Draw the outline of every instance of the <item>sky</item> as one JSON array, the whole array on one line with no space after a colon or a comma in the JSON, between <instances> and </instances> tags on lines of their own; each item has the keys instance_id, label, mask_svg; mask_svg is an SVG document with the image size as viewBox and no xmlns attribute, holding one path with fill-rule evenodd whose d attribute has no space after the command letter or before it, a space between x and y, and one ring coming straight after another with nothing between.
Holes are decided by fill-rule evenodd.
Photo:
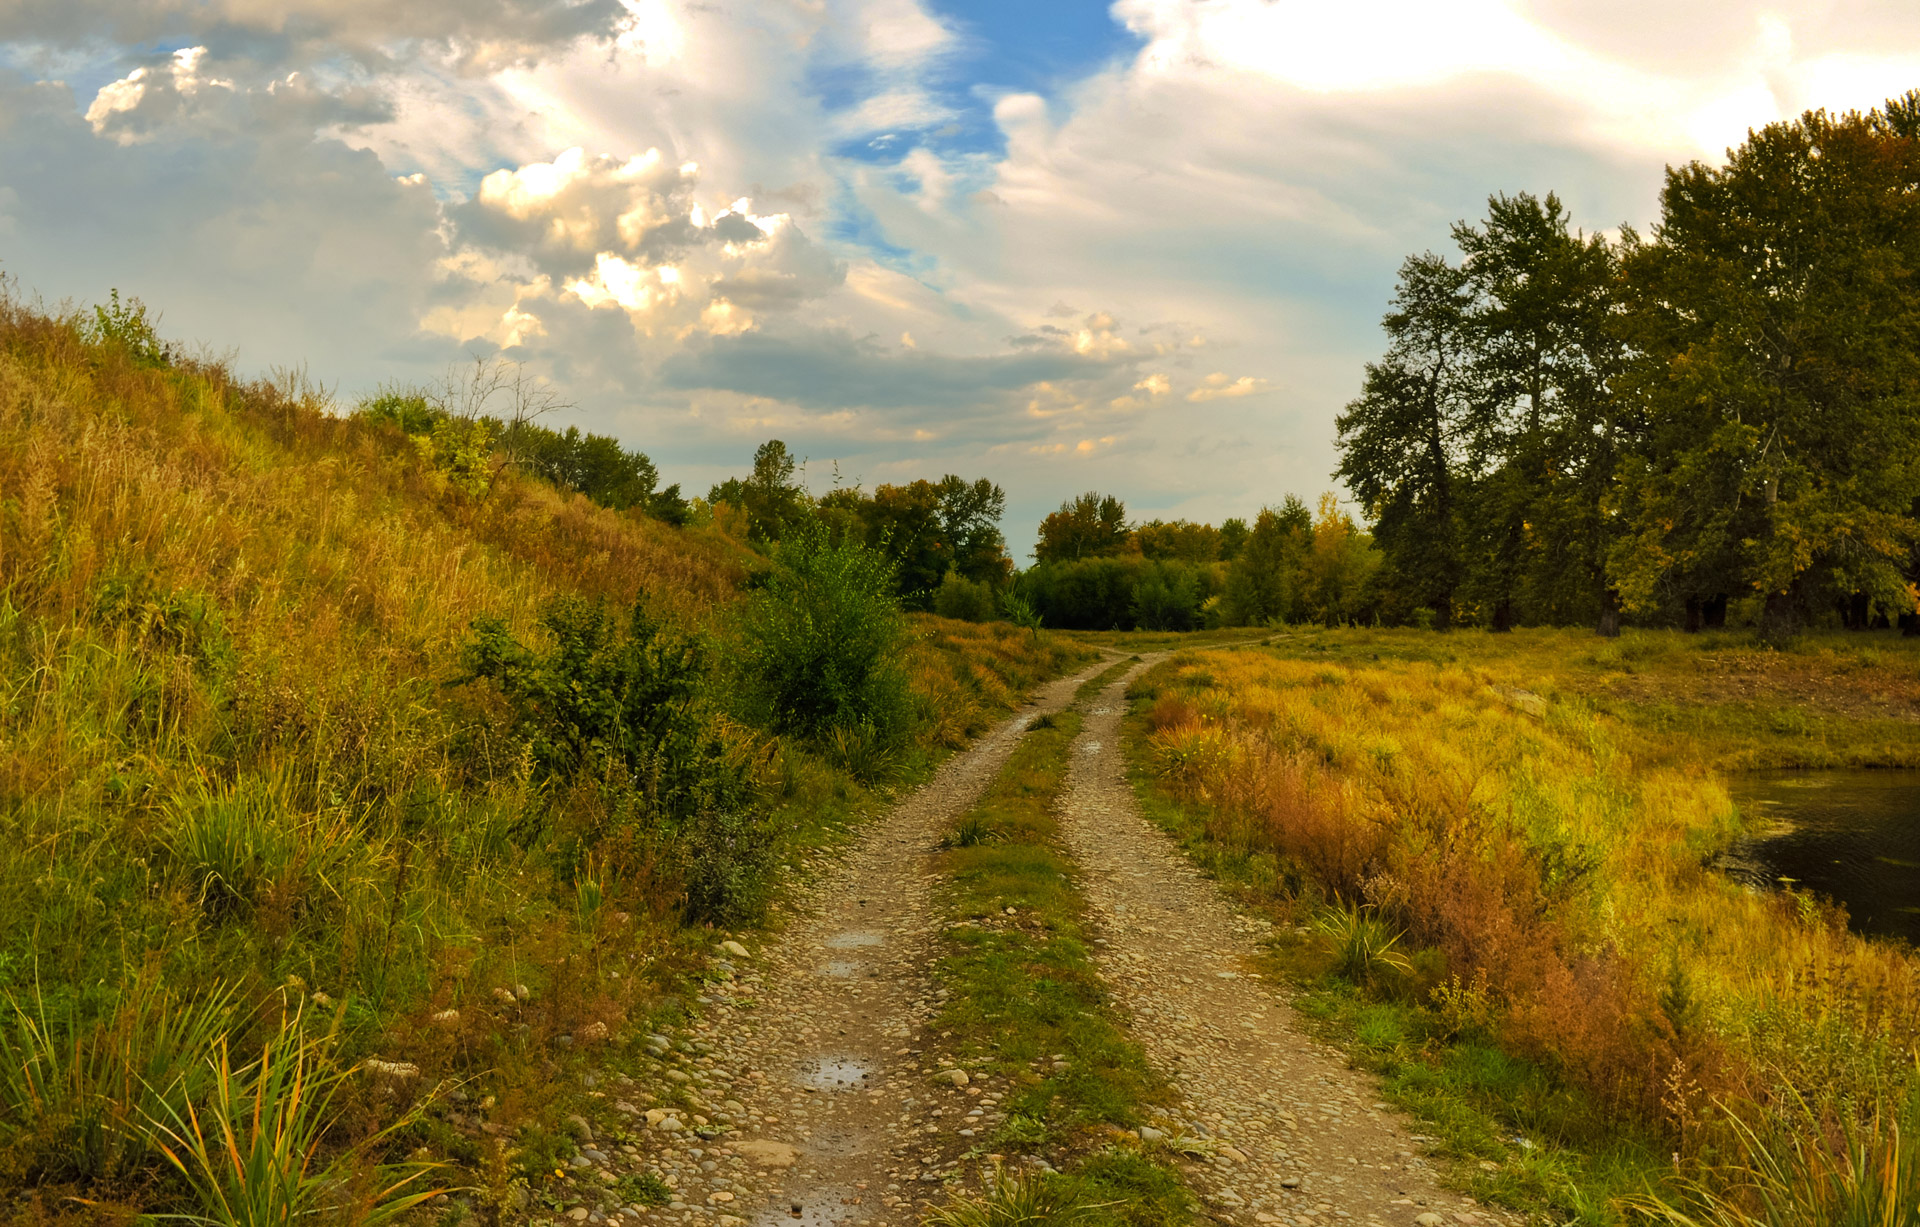
<instances>
[{"instance_id":1,"label":"sky","mask_svg":"<svg viewBox=\"0 0 1920 1227\"><path fill-rule=\"evenodd\" d=\"M744 470L760 441L786 440L815 491L956 473L1005 487L1009 544L1023 560L1042 514L1085 489L1119 495L1134 516L1218 520L1336 487L1334 419L1383 345L1377 324L1406 255L1448 248L1448 226L1481 215L1490 193L1557 192L1587 230L1652 223L1667 165L1719 159L1751 129L1807 110L1865 108L1920 85L1920 5L1893 2L1690 0L716 0L0 0L0 267L26 297L82 307L119 288L161 313L163 333L255 374L300 367L350 405L381 387L431 384L477 359L515 361L568 406L547 421L617 436L693 494Z\"/></svg>"}]
</instances>

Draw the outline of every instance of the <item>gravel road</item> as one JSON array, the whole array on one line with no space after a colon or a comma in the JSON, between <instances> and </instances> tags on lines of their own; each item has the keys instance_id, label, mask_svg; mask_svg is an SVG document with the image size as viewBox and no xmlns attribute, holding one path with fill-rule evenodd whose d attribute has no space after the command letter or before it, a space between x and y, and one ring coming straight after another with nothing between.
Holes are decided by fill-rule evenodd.
<instances>
[{"instance_id":1,"label":"gravel road","mask_svg":"<svg viewBox=\"0 0 1920 1227\"><path fill-rule=\"evenodd\" d=\"M942 1003L930 975L940 925L930 860L946 827L979 800L1035 716L1062 709L1104 663L1043 688L1031 705L954 759L842 853L816 859L813 888L791 908L787 927L759 953L729 943L714 966L726 979L701 998L705 1015L683 1033L650 1037L660 1081L651 1088L623 1076L596 1095L630 1119L629 1144L594 1139L585 1120L565 1218L591 1225L617 1221L736 1227L908 1227L944 1197L966 1154L993 1132L1008 1087L996 1078L958 1074L927 1027ZM1212 1218L1223 1223L1364 1224L1399 1227L1511 1222L1439 1189L1402 1122L1375 1100L1373 1082L1299 1029L1284 994L1250 969L1266 924L1240 915L1137 810L1119 744L1125 685L1146 662L1096 696L1074 746L1060 817L1093 909L1098 962L1149 1057L1180 1093L1140 1135L1199 1142L1183 1166ZM650 1173L671 1186L670 1207L623 1204L627 1179Z\"/></svg>"},{"instance_id":2,"label":"gravel road","mask_svg":"<svg viewBox=\"0 0 1920 1227\"><path fill-rule=\"evenodd\" d=\"M1236 914L1217 886L1196 871L1169 838L1142 818L1126 774L1120 739L1125 687L1151 660L1104 688L1093 700L1073 751L1062 817L1069 848L1084 872L1082 884L1097 918L1096 961L1132 1020L1132 1035L1183 1097L1165 1113L1156 1131L1196 1139L1209 1154L1182 1164L1215 1220L1233 1223L1473 1224L1509 1221L1438 1187L1401 1119L1377 1101L1373 1078L1349 1068L1340 1053L1314 1042L1299 1026L1283 992L1250 969L1268 924Z\"/></svg>"}]
</instances>

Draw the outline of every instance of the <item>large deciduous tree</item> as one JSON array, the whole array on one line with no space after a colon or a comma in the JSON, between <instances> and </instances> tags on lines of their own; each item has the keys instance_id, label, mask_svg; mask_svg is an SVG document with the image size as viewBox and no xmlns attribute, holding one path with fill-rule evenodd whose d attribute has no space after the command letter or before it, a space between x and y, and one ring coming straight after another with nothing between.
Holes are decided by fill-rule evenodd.
<instances>
[{"instance_id":1,"label":"large deciduous tree","mask_svg":"<svg viewBox=\"0 0 1920 1227\"><path fill-rule=\"evenodd\" d=\"M1756 132L1719 168L1696 163L1668 171L1658 229L1628 254L1639 360L1632 390L1646 408L1648 439L1628 466L1620 507L1629 529L1612 550L1611 565L1630 609L1741 592L1765 598L1764 624L1790 630L1817 602L1838 601L1893 616L1913 613L1911 562L1920 477L1920 91L1865 115L1815 113Z\"/></svg>"}]
</instances>

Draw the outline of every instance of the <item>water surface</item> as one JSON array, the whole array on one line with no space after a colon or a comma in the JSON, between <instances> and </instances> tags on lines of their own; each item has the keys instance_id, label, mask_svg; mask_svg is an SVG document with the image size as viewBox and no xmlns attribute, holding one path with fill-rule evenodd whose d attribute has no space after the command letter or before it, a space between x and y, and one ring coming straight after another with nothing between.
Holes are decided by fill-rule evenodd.
<instances>
[{"instance_id":1,"label":"water surface","mask_svg":"<svg viewBox=\"0 0 1920 1227\"><path fill-rule=\"evenodd\" d=\"M1855 931L1920 943L1920 771L1846 770L1742 775L1729 780L1730 792L1759 834L1737 845L1728 861L1730 870L1757 883L1790 884L1845 904Z\"/></svg>"}]
</instances>

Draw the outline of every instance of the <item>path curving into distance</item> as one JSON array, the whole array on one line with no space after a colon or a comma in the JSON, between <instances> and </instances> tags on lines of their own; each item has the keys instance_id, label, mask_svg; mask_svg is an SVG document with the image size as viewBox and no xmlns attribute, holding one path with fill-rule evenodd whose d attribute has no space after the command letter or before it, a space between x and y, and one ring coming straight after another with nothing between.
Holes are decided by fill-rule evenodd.
<instances>
[{"instance_id":1,"label":"path curving into distance","mask_svg":"<svg viewBox=\"0 0 1920 1227\"><path fill-rule=\"evenodd\" d=\"M1068 846L1083 871L1082 887L1096 914L1096 963L1131 1019L1130 1034L1183 1097L1163 1126L1203 1140L1213 1156L1182 1161L1189 1182L1216 1221L1239 1224L1468 1224L1518 1221L1440 1189L1399 1116L1377 1101L1374 1078L1349 1068L1342 1054L1316 1042L1299 1026L1283 992L1251 971L1267 923L1241 916L1165 835L1142 816L1128 779L1120 740L1126 685L1153 662L1148 659L1099 692L1090 703L1073 752L1060 818Z\"/></svg>"},{"instance_id":2,"label":"path curving into distance","mask_svg":"<svg viewBox=\"0 0 1920 1227\"><path fill-rule=\"evenodd\" d=\"M757 1227L897 1227L917 1223L927 1204L945 1201L944 1178L993 1117L1003 1088L989 1077L963 1088L936 1081L923 1028L939 1007L930 972L943 917L935 901L931 857L952 821L975 805L1009 758L1032 719L1068 707L1078 686L1107 666L1103 662L1041 688L1029 706L942 766L933 779L868 828L858 844L825 867L792 923L739 983L722 986L680 1050L657 1038L674 1078L701 1108L652 1108L642 1161L675 1185L672 1207L618 1212L643 1221ZM704 1120L738 1130L709 1140L697 1136Z\"/></svg>"}]
</instances>

